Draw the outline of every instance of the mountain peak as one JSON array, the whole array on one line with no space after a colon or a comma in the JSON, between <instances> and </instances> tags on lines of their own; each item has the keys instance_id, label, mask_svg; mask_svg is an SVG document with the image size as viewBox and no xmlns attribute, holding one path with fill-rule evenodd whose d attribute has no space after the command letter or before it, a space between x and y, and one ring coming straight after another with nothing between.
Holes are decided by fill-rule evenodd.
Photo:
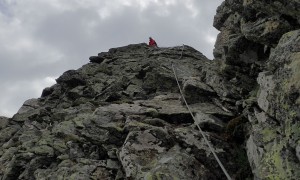
<instances>
[{"instance_id":1,"label":"mountain peak","mask_svg":"<svg viewBox=\"0 0 300 180\"><path fill-rule=\"evenodd\" d=\"M282 0L274 2L225 0L219 7L213 25L220 30L214 49L215 60L209 60L201 53L187 45L172 47L151 47L143 43L114 48L89 58L90 62L75 70L66 71L56 80L57 84L44 89L40 98L27 100L16 114L11 118L0 117L0 179L187 179L226 179L224 168L233 179L299 179L300 143L299 133L300 125L300 91L299 74L300 70L299 55L300 25L299 16L294 7L299 7L299 2ZM212 154L205 137L214 149ZM185 99L190 108L184 104ZM220 161L216 160L214 152Z\"/></svg>"}]
</instances>

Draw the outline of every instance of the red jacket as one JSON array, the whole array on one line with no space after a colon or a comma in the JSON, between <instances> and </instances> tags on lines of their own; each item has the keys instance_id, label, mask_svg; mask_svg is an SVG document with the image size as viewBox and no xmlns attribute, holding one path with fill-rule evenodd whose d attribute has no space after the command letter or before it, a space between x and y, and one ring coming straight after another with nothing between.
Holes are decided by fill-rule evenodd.
<instances>
[{"instance_id":1,"label":"red jacket","mask_svg":"<svg viewBox=\"0 0 300 180\"><path fill-rule=\"evenodd\" d=\"M154 40L151 38L149 38L149 46L153 47L157 47L157 45L155 41L156 40Z\"/></svg>"}]
</instances>

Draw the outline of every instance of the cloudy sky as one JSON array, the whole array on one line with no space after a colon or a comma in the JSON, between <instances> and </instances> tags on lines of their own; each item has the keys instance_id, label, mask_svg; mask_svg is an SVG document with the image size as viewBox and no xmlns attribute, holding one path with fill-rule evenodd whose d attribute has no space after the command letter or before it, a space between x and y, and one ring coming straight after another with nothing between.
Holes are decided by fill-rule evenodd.
<instances>
[{"instance_id":1,"label":"cloudy sky","mask_svg":"<svg viewBox=\"0 0 300 180\"><path fill-rule=\"evenodd\" d=\"M224 0L0 0L0 111L0 115L10 117L17 112L25 100L40 97L42 90L54 84L56 78L69 69L76 69L89 62L89 56L96 55L100 52L108 51L109 48L123 46L135 43L147 42L150 35L157 41L159 46L174 46L184 44L190 45L211 59L214 42L218 33L213 27L213 18L217 7Z\"/></svg>"}]
</instances>

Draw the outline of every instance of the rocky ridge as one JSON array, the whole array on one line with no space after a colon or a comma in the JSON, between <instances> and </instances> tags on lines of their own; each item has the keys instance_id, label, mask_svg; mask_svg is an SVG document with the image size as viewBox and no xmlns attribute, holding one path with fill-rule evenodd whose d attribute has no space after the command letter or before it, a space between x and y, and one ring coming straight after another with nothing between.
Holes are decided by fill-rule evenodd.
<instances>
[{"instance_id":1,"label":"rocky ridge","mask_svg":"<svg viewBox=\"0 0 300 180\"><path fill-rule=\"evenodd\" d=\"M223 106L219 96L224 94L233 95L229 86L220 84L215 87L210 86L217 81L222 82L223 78L217 73L217 67L214 61L209 60L199 52L189 46L153 49L144 44L136 44L118 48L114 48L95 56L89 57L91 62L76 70L67 71L57 79L57 84L44 90L40 98L27 100L18 112L9 120L5 120L1 125L0 176L4 179L151 179L224 179L225 177L196 127L191 116L186 108L182 103L177 85L172 69L172 64L175 66L187 100L209 140L214 146L218 155L231 174L240 178L249 176L249 165L246 160L246 153L242 148L224 138L224 130L227 122L237 115Z\"/></svg>"},{"instance_id":2,"label":"rocky ridge","mask_svg":"<svg viewBox=\"0 0 300 180\"><path fill-rule=\"evenodd\" d=\"M0 117L0 179L6 179L195 179L227 179L223 173L196 127L197 123L202 128L228 172L233 179L300 179L300 173L300 107L300 78L300 29L299 0L279 1L225 0L217 9L214 25L220 31L214 49L215 60L211 61L191 47L150 48L144 43L115 48L91 57L90 62L79 69L65 72L57 80L57 84L45 89L40 98L27 100L17 113L11 118ZM195 123L182 101L172 69L173 63L186 99L196 118Z\"/></svg>"}]
</instances>

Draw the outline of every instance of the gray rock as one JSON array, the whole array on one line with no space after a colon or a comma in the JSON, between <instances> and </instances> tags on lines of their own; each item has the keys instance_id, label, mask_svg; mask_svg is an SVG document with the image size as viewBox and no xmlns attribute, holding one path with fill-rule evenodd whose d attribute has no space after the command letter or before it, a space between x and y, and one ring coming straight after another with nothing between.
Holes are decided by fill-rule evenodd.
<instances>
[{"instance_id":1,"label":"gray rock","mask_svg":"<svg viewBox=\"0 0 300 180\"><path fill-rule=\"evenodd\" d=\"M241 26L241 30L245 37L250 40L256 42L258 42L265 45L275 47L277 44L282 35L286 32L292 29L292 27L287 20L283 19L278 16L273 16L275 17L270 17L260 18L254 22L250 22L242 23Z\"/></svg>"},{"instance_id":2,"label":"gray rock","mask_svg":"<svg viewBox=\"0 0 300 180\"><path fill-rule=\"evenodd\" d=\"M297 104L297 100L299 92L299 83L298 79L299 75L298 67L299 58L297 58L299 51L298 45L299 43L299 31L294 31L284 34L276 47L272 52L268 62L269 72L263 72L259 74L258 81L260 88L258 98L258 105L263 111L255 111L255 116L258 121L252 121L252 133L253 140L257 146L263 148L264 152L259 159L252 157L248 158L256 159L254 175L258 178L263 179L267 177L265 173L266 169L272 176L270 177L278 177L284 179L290 179L299 176L299 169L295 161L287 161L284 159L294 159L295 157L293 149L297 149L297 145L299 140L299 127L299 122L295 119L299 119L299 105ZM292 148L284 148L288 146ZM285 53L282 55L279 53Z\"/></svg>"},{"instance_id":3,"label":"gray rock","mask_svg":"<svg viewBox=\"0 0 300 180\"><path fill-rule=\"evenodd\" d=\"M99 63L101 63L104 59L104 58L97 56L93 56L89 57L90 62Z\"/></svg>"},{"instance_id":4,"label":"gray rock","mask_svg":"<svg viewBox=\"0 0 300 180\"><path fill-rule=\"evenodd\" d=\"M73 70L68 70L70 71L67 71L61 76L56 80L58 84L66 85L67 86L71 87L75 87L79 85L85 85L86 83L86 77L84 75L77 71Z\"/></svg>"},{"instance_id":5,"label":"gray rock","mask_svg":"<svg viewBox=\"0 0 300 180\"><path fill-rule=\"evenodd\" d=\"M20 128L20 126L18 125L12 125L10 126L9 126L5 128L0 131L0 143L2 144L9 140L9 139L13 137L13 136Z\"/></svg>"},{"instance_id":6,"label":"gray rock","mask_svg":"<svg viewBox=\"0 0 300 180\"><path fill-rule=\"evenodd\" d=\"M300 147L299 143L296 147L296 155L299 161L300 161Z\"/></svg>"},{"instance_id":7,"label":"gray rock","mask_svg":"<svg viewBox=\"0 0 300 180\"><path fill-rule=\"evenodd\" d=\"M212 101L213 98L216 94L211 87L210 87L206 84L202 82L201 82L199 78L191 77L190 78L185 80L183 83L183 94L188 104L199 103L207 102Z\"/></svg>"},{"instance_id":8,"label":"gray rock","mask_svg":"<svg viewBox=\"0 0 300 180\"><path fill-rule=\"evenodd\" d=\"M275 83L273 79L273 75L268 72L263 72L261 73L260 73L257 80L260 86L260 94L258 95L258 99L257 101L259 106L266 112L268 112L270 104L268 100L268 96L271 96L273 92L275 87Z\"/></svg>"},{"instance_id":9,"label":"gray rock","mask_svg":"<svg viewBox=\"0 0 300 180\"><path fill-rule=\"evenodd\" d=\"M210 179L224 179L225 177L207 146L200 135L188 110L181 102L178 88L173 71L173 66L179 79L179 84L184 87L185 95L193 93L188 99L193 114L201 114L201 126L208 126L203 128L207 137L232 177L251 177L250 167L241 148L234 146L224 138L223 129L229 120L236 116L238 112L236 100L240 100L244 96L240 95L239 78L231 81L219 71L217 62L209 61L203 54L188 46L151 49L144 43L111 49L107 52L98 55L104 61L88 63L77 70L67 71L57 79L57 84L44 90L41 98L27 101L13 118L4 124L0 132L1 147L0 152L0 178L9 179L67 179L123 179L127 177L136 178L163 178L196 179L203 177ZM237 85L232 89L232 84Z\"/></svg>"},{"instance_id":10,"label":"gray rock","mask_svg":"<svg viewBox=\"0 0 300 180\"><path fill-rule=\"evenodd\" d=\"M189 155L181 150L180 146L176 145L174 147L174 142L170 139L170 135L162 128L154 128L141 132L131 132L128 136L122 149L119 156L122 163L123 167L126 167L125 171L127 179L128 178L138 179L143 178L158 178L160 177L184 179L197 179L202 176L213 177L194 157ZM192 164L195 168L191 169L188 167Z\"/></svg>"},{"instance_id":11,"label":"gray rock","mask_svg":"<svg viewBox=\"0 0 300 180\"><path fill-rule=\"evenodd\" d=\"M295 20L296 22L300 23L299 7L300 5L299 1L295 0L288 1L282 0L279 0L270 2L261 1L263 2L253 1L244 1L243 6L246 8L252 9L257 11L262 12L265 14L276 15L284 15L284 17L288 19L291 18Z\"/></svg>"},{"instance_id":12,"label":"gray rock","mask_svg":"<svg viewBox=\"0 0 300 180\"><path fill-rule=\"evenodd\" d=\"M8 124L9 123L9 119L7 117L1 116L0 117L0 130L5 128Z\"/></svg>"},{"instance_id":13,"label":"gray rock","mask_svg":"<svg viewBox=\"0 0 300 180\"><path fill-rule=\"evenodd\" d=\"M265 1L241 0L225 0L218 9L214 21L214 26L221 31L217 38L214 51L214 55L217 60L220 67L219 72L223 77L221 78L211 73L209 77L215 77L210 79L206 78L206 83L216 91L219 96L216 101L219 106L247 116L251 126L248 132L249 134L246 148L253 175L255 179L294 179L299 177L299 162L294 154L299 142L299 87L299 28L300 22L299 9L300 5L299 1L286 1L282 0L269 2ZM232 95L225 98L220 98L222 93ZM221 85L215 85L211 79L216 80ZM235 102L235 107L230 106L229 104ZM227 90L232 89L234 93ZM254 98L258 102L253 102Z\"/></svg>"},{"instance_id":14,"label":"gray rock","mask_svg":"<svg viewBox=\"0 0 300 180\"><path fill-rule=\"evenodd\" d=\"M196 121L200 126L200 127L206 131L209 131L220 132L218 133L222 132L224 127L225 127L225 123L223 122L219 119L211 115L205 114L201 112L198 112L195 117Z\"/></svg>"},{"instance_id":15,"label":"gray rock","mask_svg":"<svg viewBox=\"0 0 300 180\"><path fill-rule=\"evenodd\" d=\"M214 21L213 25L216 29L221 30L221 26L222 27L224 23L230 15L233 12L226 6L225 1L216 9L217 13L214 17Z\"/></svg>"},{"instance_id":16,"label":"gray rock","mask_svg":"<svg viewBox=\"0 0 300 180\"><path fill-rule=\"evenodd\" d=\"M251 135L247 141L246 148L247 146L247 154L249 161L250 165L252 169L253 174L257 176L256 177L254 177L259 179L261 177L256 175L258 174L260 167L260 162L264 153L263 150L263 148L261 148L256 145L252 136Z\"/></svg>"}]
</instances>

